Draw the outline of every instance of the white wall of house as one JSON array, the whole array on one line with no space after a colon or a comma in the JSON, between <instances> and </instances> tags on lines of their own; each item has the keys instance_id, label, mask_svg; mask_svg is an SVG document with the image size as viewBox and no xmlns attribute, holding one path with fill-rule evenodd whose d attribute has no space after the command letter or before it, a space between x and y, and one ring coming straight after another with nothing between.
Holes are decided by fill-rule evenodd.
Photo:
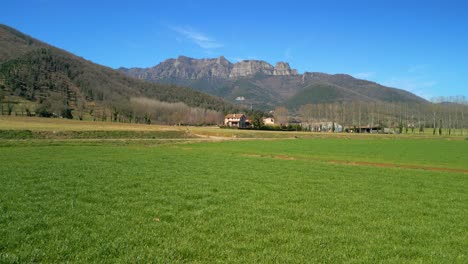
<instances>
[{"instance_id":1,"label":"white wall of house","mask_svg":"<svg viewBox=\"0 0 468 264\"><path fill-rule=\"evenodd\" d=\"M275 124L274 119L275 118L268 117L267 118L263 118L263 123L266 125L273 125Z\"/></svg>"}]
</instances>

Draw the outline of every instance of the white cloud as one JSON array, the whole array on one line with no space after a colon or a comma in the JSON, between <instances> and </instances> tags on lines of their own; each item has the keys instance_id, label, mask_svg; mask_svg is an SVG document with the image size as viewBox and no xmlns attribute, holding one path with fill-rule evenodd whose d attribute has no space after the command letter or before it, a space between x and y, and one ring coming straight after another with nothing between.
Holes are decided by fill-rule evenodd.
<instances>
[{"instance_id":1,"label":"white cloud","mask_svg":"<svg viewBox=\"0 0 468 264\"><path fill-rule=\"evenodd\" d=\"M203 49L213 49L223 47L223 44L220 43L214 39L189 27L169 27L173 30L181 35L185 38L193 42Z\"/></svg>"},{"instance_id":2,"label":"white cloud","mask_svg":"<svg viewBox=\"0 0 468 264\"><path fill-rule=\"evenodd\" d=\"M284 57L287 62L292 59L292 54L291 54L292 52L291 48L287 48L284 53Z\"/></svg>"},{"instance_id":3,"label":"white cloud","mask_svg":"<svg viewBox=\"0 0 468 264\"><path fill-rule=\"evenodd\" d=\"M428 92L428 88L431 88L437 85L437 81L428 80L420 78L393 78L382 83L383 85L395 88L403 89L422 97L426 99L429 99L434 96Z\"/></svg>"},{"instance_id":4,"label":"white cloud","mask_svg":"<svg viewBox=\"0 0 468 264\"><path fill-rule=\"evenodd\" d=\"M360 79L365 79L367 80L371 78L375 77L376 73L374 72L362 72L360 73L352 74L353 77Z\"/></svg>"}]
</instances>

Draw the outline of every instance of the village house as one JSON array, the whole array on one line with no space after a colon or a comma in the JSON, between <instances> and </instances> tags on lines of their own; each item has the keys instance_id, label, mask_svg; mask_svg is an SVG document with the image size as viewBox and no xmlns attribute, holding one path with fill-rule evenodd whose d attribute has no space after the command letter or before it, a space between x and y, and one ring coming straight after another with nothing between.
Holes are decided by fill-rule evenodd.
<instances>
[{"instance_id":1,"label":"village house","mask_svg":"<svg viewBox=\"0 0 468 264\"><path fill-rule=\"evenodd\" d=\"M247 118L244 114L229 114L225 116L224 121L224 125L229 127L246 128L250 128L251 126L251 120Z\"/></svg>"},{"instance_id":2,"label":"village house","mask_svg":"<svg viewBox=\"0 0 468 264\"><path fill-rule=\"evenodd\" d=\"M267 118L263 118L263 121L264 125L273 125L275 124L274 119L273 117L265 117Z\"/></svg>"}]
</instances>

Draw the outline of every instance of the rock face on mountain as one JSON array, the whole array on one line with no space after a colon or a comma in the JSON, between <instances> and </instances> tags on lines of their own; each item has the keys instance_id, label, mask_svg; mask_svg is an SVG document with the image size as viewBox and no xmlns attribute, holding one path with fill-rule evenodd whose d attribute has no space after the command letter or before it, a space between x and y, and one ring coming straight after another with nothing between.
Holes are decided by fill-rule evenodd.
<instances>
[{"instance_id":1,"label":"rock face on mountain","mask_svg":"<svg viewBox=\"0 0 468 264\"><path fill-rule=\"evenodd\" d=\"M183 56L180 56L176 59L169 59L152 68L147 69L135 68L126 70L122 68L120 70L125 72L128 74L141 79L161 79L172 78L193 79L228 78L233 67L231 63L222 56L215 59L204 59L198 60Z\"/></svg>"},{"instance_id":2,"label":"rock face on mountain","mask_svg":"<svg viewBox=\"0 0 468 264\"><path fill-rule=\"evenodd\" d=\"M274 68L269 64L263 61L253 60L245 60L234 64L233 68L230 75L230 78L237 78L242 77L251 76L261 73L259 74L271 75L273 74Z\"/></svg>"},{"instance_id":3,"label":"rock face on mountain","mask_svg":"<svg viewBox=\"0 0 468 264\"><path fill-rule=\"evenodd\" d=\"M289 65L289 63L283 62L278 62L275 67L273 73L273 75L287 75L285 76L292 75L298 75L298 73L296 69L292 70Z\"/></svg>"},{"instance_id":4,"label":"rock face on mountain","mask_svg":"<svg viewBox=\"0 0 468 264\"><path fill-rule=\"evenodd\" d=\"M189 79L193 80L212 79L229 79L233 80L246 77L254 76L259 74L264 75L275 75L282 76L297 75L297 70L292 70L287 62L278 62L275 67L265 61L255 60L244 60L234 64L230 62L223 56L212 59L195 59L183 56L180 56L176 59L170 59L166 60L154 67L146 69L138 68L130 68L132 69L120 68L119 70L131 76L142 79L151 80L178 79Z\"/></svg>"},{"instance_id":5,"label":"rock face on mountain","mask_svg":"<svg viewBox=\"0 0 468 264\"><path fill-rule=\"evenodd\" d=\"M166 77L170 77L190 79L217 78L228 78L230 71L233 65L223 57L221 57L214 59L206 59L198 60L183 56L179 56L176 60L167 60L161 64L161 67L155 67L154 72L157 76Z\"/></svg>"},{"instance_id":6,"label":"rock face on mountain","mask_svg":"<svg viewBox=\"0 0 468 264\"><path fill-rule=\"evenodd\" d=\"M261 109L270 109L278 105L286 105L293 109L297 109L302 104L341 101L381 101L424 102L425 100L407 91L383 86L373 82L358 79L346 74L329 74L317 72L307 72L300 74L286 62L278 62L274 67L265 61L255 60L245 60L233 64L223 57L208 59L195 59L181 56L176 59L169 59L153 67L145 69L139 68L120 68L119 70L130 76L158 83L168 83L186 86L221 97L234 102L237 97L244 97L246 102Z\"/></svg>"}]
</instances>

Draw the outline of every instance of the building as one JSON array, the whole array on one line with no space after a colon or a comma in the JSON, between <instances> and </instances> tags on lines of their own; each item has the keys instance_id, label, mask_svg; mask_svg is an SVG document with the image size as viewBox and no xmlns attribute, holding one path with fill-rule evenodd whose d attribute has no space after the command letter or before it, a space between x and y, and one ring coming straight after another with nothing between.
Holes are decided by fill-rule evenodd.
<instances>
[{"instance_id":1,"label":"building","mask_svg":"<svg viewBox=\"0 0 468 264\"><path fill-rule=\"evenodd\" d=\"M322 122L302 123L301 126L313 132L343 132L343 126L335 122L325 121L323 122Z\"/></svg>"},{"instance_id":2,"label":"building","mask_svg":"<svg viewBox=\"0 0 468 264\"><path fill-rule=\"evenodd\" d=\"M383 131L383 129L378 125L372 125L374 126L369 125L365 125L360 127L358 126L354 126L346 128L345 131L349 133L382 133Z\"/></svg>"},{"instance_id":3,"label":"building","mask_svg":"<svg viewBox=\"0 0 468 264\"><path fill-rule=\"evenodd\" d=\"M274 119L273 117L265 117L267 118L263 118L263 121L264 125L273 125L275 124Z\"/></svg>"},{"instance_id":4,"label":"building","mask_svg":"<svg viewBox=\"0 0 468 264\"><path fill-rule=\"evenodd\" d=\"M246 128L250 128L251 126L251 121L243 114L229 114L225 116L224 121L224 125L229 127Z\"/></svg>"}]
</instances>

